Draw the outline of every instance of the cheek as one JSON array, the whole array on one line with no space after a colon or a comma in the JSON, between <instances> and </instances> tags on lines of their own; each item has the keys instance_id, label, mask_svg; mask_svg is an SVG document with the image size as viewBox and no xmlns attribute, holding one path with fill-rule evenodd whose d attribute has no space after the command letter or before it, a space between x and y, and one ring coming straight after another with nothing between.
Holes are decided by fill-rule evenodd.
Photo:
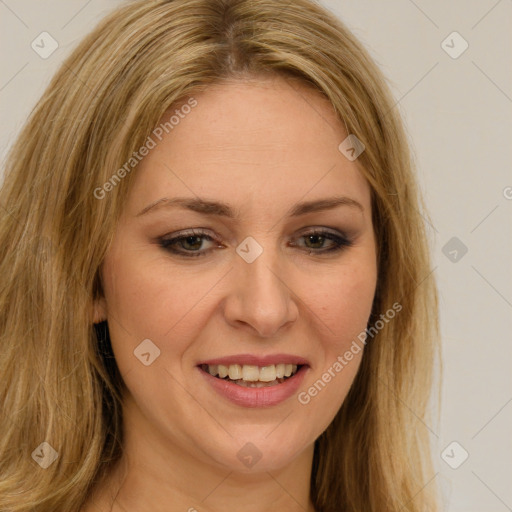
<instances>
[{"instance_id":1,"label":"cheek","mask_svg":"<svg viewBox=\"0 0 512 512\"><path fill-rule=\"evenodd\" d=\"M149 255L147 250L117 250L105 261L104 272L105 294L108 306L109 324L112 345L119 367L127 372L134 366L138 368L138 362L133 356L133 352L145 339L149 339L160 349L161 353L154 366L164 365L170 368L177 364L192 340L200 335L202 324L208 316L204 308L209 304L208 297L222 276L214 272L206 273L200 270L172 267L165 255Z\"/></svg>"},{"instance_id":2,"label":"cheek","mask_svg":"<svg viewBox=\"0 0 512 512\"><path fill-rule=\"evenodd\" d=\"M376 268L371 265L364 266L360 265L345 268L329 276L325 276L317 294L311 300L311 307L315 309L319 318L326 328L326 332L332 339L332 344L341 347L366 328L367 322L371 312L376 285Z\"/></svg>"},{"instance_id":3,"label":"cheek","mask_svg":"<svg viewBox=\"0 0 512 512\"><path fill-rule=\"evenodd\" d=\"M348 267L325 280L322 293L317 294L314 301L308 304L317 314L316 332L322 332L319 339L323 350L317 351L323 355L318 360L318 364L304 384L297 396L298 403L315 418L315 427L318 435L329 425L342 405L353 383L361 362L364 351L363 337L371 311L376 285L376 268L370 265Z\"/></svg>"},{"instance_id":4,"label":"cheek","mask_svg":"<svg viewBox=\"0 0 512 512\"><path fill-rule=\"evenodd\" d=\"M109 309L109 313L122 323L127 331L146 336L152 335L158 337L169 331L178 320L185 315L194 294L192 284L196 287L201 284L201 280L188 280L188 287L183 273L174 271L169 273L169 265L165 258L160 256L148 258L143 251L124 251L121 256L119 249L105 263L104 271L105 279L105 293Z\"/></svg>"}]
</instances>

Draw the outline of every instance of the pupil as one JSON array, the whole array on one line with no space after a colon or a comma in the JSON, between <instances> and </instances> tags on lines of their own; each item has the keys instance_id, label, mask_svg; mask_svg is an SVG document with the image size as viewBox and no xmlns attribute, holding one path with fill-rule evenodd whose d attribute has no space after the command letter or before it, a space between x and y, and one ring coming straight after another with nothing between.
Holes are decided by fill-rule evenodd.
<instances>
[{"instance_id":1,"label":"pupil","mask_svg":"<svg viewBox=\"0 0 512 512\"><path fill-rule=\"evenodd\" d=\"M190 240L194 241L195 239L196 243L196 247L193 247L194 248L198 248L197 246L201 247L200 246L202 241L199 236L190 236L184 239L184 243L188 245ZM190 245L192 245L193 246L194 244L192 241Z\"/></svg>"},{"instance_id":2,"label":"pupil","mask_svg":"<svg viewBox=\"0 0 512 512\"><path fill-rule=\"evenodd\" d=\"M320 245L322 245L323 237L322 235L309 235L308 237L310 241L315 239L319 239L321 241L316 243ZM314 240L313 243L314 244L315 244Z\"/></svg>"}]
</instances>

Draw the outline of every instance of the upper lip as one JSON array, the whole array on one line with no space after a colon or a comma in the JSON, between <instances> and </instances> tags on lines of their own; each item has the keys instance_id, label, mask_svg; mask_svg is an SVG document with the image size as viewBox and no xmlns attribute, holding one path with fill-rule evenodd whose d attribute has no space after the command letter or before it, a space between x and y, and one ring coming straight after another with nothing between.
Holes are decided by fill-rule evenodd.
<instances>
[{"instance_id":1,"label":"upper lip","mask_svg":"<svg viewBox=\"0 0 512 512\"><path fill-rule=\"evenodd\" d=\"M263 356L250 354L241 354L215 358L202 361L198 363L198 367L203 364L208 365L223 365L227 366L235 364L244 365L255 365L260 367L281 364L309 365L309 361L302 357L296 355L280 353L282 354L271 354Z\"/></svg>"}]
</instances>

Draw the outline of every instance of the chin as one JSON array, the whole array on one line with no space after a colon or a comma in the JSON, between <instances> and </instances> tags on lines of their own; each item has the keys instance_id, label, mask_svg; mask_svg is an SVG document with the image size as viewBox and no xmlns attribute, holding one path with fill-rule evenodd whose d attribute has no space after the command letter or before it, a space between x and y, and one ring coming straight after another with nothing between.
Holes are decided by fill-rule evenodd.
<instances>
[{"instance_id":1,"label":"chin","mask_svg":"<svg viewBox=\"0 0 512 512\"><path fill-rule=\"evenodd\" d=\"M265 426L263 434L261 427L252 425L237 436L233 436L224 446L216 442L214 446L205 447L205 452L209 454L216 464L230 471L246 474L253 474L261 472L277 471L292 463L308 446L312 446L314 442L314 436L309 441L300 436L290 436L290 432L272 432L272 427Z\"/></svg>"}]
</instances>

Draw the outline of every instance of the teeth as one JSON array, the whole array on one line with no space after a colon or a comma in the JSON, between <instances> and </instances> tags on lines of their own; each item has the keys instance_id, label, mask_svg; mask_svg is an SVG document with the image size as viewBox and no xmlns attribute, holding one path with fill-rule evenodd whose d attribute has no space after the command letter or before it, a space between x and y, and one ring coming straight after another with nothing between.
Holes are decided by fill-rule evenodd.
<instances>
[{"instance_id":1,"label":"teeth","mask_svg":"<svg viewBox=\"0 0 512 512\"><path fill-rule=\"evenodd\" d=\"M270 366L261 367L259 370L259 378L258 380L265 382L270 382L275 380L276 378L276 369L275 365L268 365Z\"/></svg>"},{"instance_id":2,"label":"teeth","mask_svg":"<svg viewBox=\"0 0 512 512\"><path fill-rule=\"evenodd\" d=\"M241 380L245 382L258 382L265 383L292 376L297 372L298 366L294 364L279 364L260 367L255 365L241 365L235 364L227 366L223 365L203 365L204 369L213 376L218 376L222 378L228 377L232 380Z\"/></svg>"},{"instance_id":3,"label":"teeth","mask_svg":"<svg viewBox=\"0 0 512 512\"><path fill-rule=\"evenodd\" d=\"M245 381L258 381L260 372L258 366L248 365L244 365L242 368L242 379Z\"/></svg>"},{"instance_id":4,"label":"teeth","mask_svg":"<svg viewBox=\"0 0 512 512\"><path fill-rule=\"evenodd\" d=\"M240 365L236 364L234 365L230 365L229 367L228 374L230 379L233 380L237 380L242 378L242 368Z\"/></svg>"}]
</instances>

